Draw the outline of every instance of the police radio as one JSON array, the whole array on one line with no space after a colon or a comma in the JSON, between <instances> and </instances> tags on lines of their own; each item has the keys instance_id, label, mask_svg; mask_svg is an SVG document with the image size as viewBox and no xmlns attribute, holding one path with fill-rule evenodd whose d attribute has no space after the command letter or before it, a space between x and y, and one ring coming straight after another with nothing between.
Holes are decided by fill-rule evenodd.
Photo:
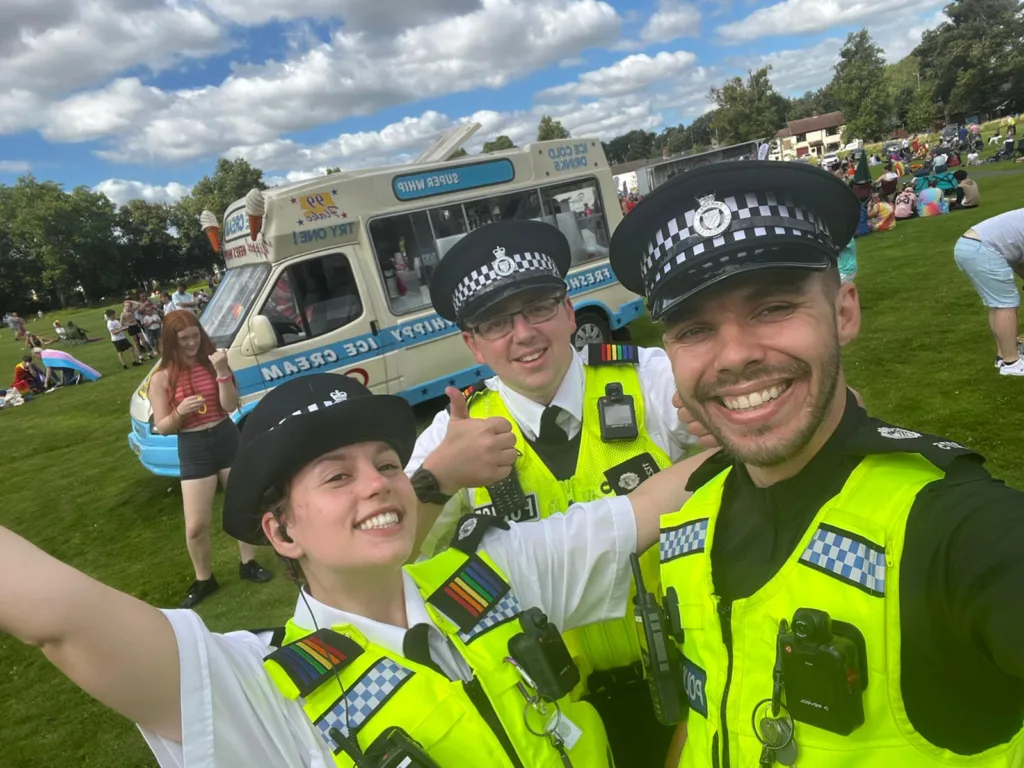
<instances>
[{"instance_id":1,"label":"police radio","mask_svg":"<svg viewBox=\"0 0 1024 768\"><path fill-rule=\"evenodd\" d=\"M368 768L441 768L405 731L398 727L389 727L382 732L366 751L362 762L356 762L360 768L364 765Z\"/></svg>"},{"instance_id":2,"label":"police radio","mask_svg":"<svg viewBox=\"0 0 1024 768\"><path fill-rule=\"evenodd\" d=\"M682 660L678 648L669 639L671 629L662 608L652 593L648 592L645 587L638 557L635 553L630 555L630 562L636 586L636 594L634 598L634 616L636 621L642 661L656 717L661 724L670 726L682 721L688 706L682 686Z\"/></svg>"},{"instance_id":3,"label":"police radio","mask_svg":"<svg viewBox=\"0 0 1024 768\"><path fill-rule=\"evenodd\" d=\"M505 478L485 488L492 500L494 511L497 517L507 521L520 522L531 518L529 501L521 485L515 465L513 465L510 474Z\"/></svg>"},{"instance_id":4,"label":"police radio","mask_svg":"<svg viewBox=\"0 0 1024 768\"><path fill-rule=\"evenodd\" d=\"M637 439L639 433L633 397L623 394L621 383L608 383L605 389L605 396L598 399L598 407L601 436L603 441L629 440Z\"/></svg>"}]
</instances>

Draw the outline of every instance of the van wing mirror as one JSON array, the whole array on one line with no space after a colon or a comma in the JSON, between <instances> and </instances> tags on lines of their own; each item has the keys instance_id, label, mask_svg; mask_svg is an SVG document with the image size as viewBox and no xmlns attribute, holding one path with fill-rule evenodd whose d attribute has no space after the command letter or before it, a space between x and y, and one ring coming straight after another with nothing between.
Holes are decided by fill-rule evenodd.
<instances>
[{"instance_id":1,"label":"van wing mirror","mask_svg":"<svg viewBox=\"0 0 1024 768\"><path fill-rule=\"evenodd\" d=\"M277 347L277 336L269 319L261 314L255 314L248 321L248 331L241 346L241 355L249 357L255 357L269 352Z\"/></svg>"}]
</instances>

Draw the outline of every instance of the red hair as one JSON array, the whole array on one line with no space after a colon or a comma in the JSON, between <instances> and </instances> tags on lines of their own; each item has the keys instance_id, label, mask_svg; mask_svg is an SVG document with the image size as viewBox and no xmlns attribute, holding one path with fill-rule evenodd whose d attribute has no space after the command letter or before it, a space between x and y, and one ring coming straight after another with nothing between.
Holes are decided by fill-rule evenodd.
<instances>
[{"instance_id":1,"label":"red hair","mask_svg":"<svg viewBox=\"0 0 1024 768\"><path fill-rule=\"evenodd\" d=\"M176 310L166 314L161 331L161 361L157 370L167 371L169 390L172 403L178 382L183 375L187 375L191 366L186 360L178 339L178 332L192 328L198 328L200 332L200 343L194 365L199 365L206 369L213 378L217 376L208 357L216 351L215 346L195 315L190 310Z\"/></svg>"}]
</instances>

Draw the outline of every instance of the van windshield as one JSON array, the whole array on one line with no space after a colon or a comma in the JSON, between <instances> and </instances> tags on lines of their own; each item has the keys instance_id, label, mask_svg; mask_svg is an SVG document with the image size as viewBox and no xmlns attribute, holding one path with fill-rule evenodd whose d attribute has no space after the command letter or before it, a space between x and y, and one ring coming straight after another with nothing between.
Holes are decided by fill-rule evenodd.
<instances>
[{"instance_id":1,"label":"van windshield","mask_svg":"<svg viewBox=\"0 0 1024 768\"><path fill-rule=\"evenodd\" d=\"M217 348L229 348L243 319L266 281L270 271L270 266L266 264L252 264L228 270L201 316L201 324Z\"/></svg>"}]
</instances>

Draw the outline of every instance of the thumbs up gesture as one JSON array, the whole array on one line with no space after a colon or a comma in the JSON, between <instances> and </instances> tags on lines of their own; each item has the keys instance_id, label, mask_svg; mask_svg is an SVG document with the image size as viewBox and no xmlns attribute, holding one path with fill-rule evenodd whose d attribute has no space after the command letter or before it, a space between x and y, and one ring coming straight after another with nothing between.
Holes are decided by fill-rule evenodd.
<instances>
[{"instance_id":1,"label":"thumbs up gesture","mask_svg":"<svg viewBox=\"0 0 1024 768\"><path fill-rule=\"evenodd\" d=\"M450 403L449 422L444 440L425 460L423 466L436 476L443 493L452 495L462 489L490 485L508 476L517 458L516 439L509 421L502 417L479 419L470 418L465 398L459 390L449 386L446 390Z\"/></svg>"}]
</instances>

